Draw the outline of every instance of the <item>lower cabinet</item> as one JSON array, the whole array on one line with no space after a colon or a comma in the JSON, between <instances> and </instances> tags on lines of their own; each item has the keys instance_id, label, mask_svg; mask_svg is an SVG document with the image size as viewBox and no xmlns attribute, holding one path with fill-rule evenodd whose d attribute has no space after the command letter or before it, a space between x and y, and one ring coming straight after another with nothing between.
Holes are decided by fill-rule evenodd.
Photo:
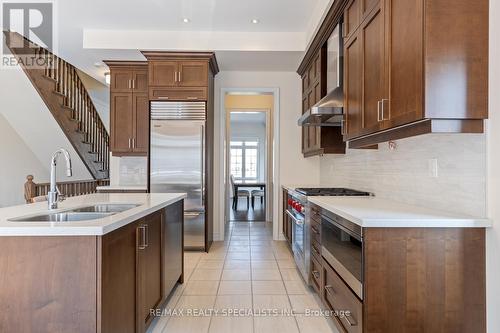
<instances>
[{"instance_id":1,"label":"lower cabinet","mask_svg":"<svg viewBox=\"0 0 500 333\"><path fill-rule=\"evenodd\" d=\"M101 332L140 333L145 332L153 319L152 311L161 307L177 281L182 282L183 260L183 248L182 244L183 226L183 203L181 201L110 233L103 236L101 240L102 255L101 274Z\"/></svg>"}]
</instances>

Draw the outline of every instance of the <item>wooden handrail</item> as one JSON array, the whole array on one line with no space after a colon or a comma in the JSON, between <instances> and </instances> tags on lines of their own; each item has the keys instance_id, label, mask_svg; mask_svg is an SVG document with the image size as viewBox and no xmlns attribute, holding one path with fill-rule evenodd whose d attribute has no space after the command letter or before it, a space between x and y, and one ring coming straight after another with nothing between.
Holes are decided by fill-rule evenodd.
<instances>
[{"instance_id":1,"label":"wooden handrail","mask_svg":"<svg viewBox=\"0 0 500 333\"><path fill-rule=\"evenodd\" d=\"M109 185L109 180L95 180L90 180L71 181L63 182L58 182L57 185L61 193L67 197L89 194L97 192L96 188L99 186L104 186ZM50 183L40 183L38 184L33 181L34 178L33 175L28 175L26 178L27 180L24 186L24 196L27 203L32 203L34 198L46 196L50 189Z\"/></svg>"},{"instance_id":2,"label":"wooden handrail","mask_svg":"<svg viewBox=\"0 0 500 333\"><path fill-rule=\"evenodd\" d=\"M76 68L72 64L57 56L47 49L31 41L23 36L16 34L17 38L22 38L24 44L28 49L33 50L37 65L40 66L45 76L55 82L55 93L60 94L63 98L63 107L67 109L69 118L77 124L77 131L83 135L83 142L89 146L86 153L90 153L93 157L91 163L96 163L104 174L109 174L109 146L110 142L109 135Z\"/></svg>"}]
</instances>

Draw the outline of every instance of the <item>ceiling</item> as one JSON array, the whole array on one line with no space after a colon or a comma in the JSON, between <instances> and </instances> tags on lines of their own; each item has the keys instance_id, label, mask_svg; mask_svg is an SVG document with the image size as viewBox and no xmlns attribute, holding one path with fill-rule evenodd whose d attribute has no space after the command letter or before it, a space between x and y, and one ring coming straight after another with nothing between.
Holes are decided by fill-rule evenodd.
<instances>
[{"instance_id":1,"label":"ceiling","mask_svg":"<svg viewBox=\"0 0 500 333\"><path fill-rule=\"evenodd\" d=\"M105 59L121 59L144 60L138 49L152 49L171 50L199 48L216 51L220 70L267 71L295 71L303 55L310 37L319 24L321 17L333 0L144 0L140 1L128 0L66 0L57 2L58 45L56 53L102 82L107 68L100 62ZM252 19L258 19L258 24L252 23ZM183 22L184 18L189 19L188 23Z\"/></svg>"}]
</instances>

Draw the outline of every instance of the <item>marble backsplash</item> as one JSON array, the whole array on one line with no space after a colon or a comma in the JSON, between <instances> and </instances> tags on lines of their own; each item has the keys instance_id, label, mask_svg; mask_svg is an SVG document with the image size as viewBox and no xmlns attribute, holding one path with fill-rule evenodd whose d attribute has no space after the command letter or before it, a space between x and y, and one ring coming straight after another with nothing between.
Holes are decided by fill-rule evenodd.
<instances>
[{"instance_id":1,"label":"marble backsplash","mask_svg":"<svg viewBox=\"0 0 500 333\"><path fill-rule=\"evenodd\" d=\"M343 186L372 192L381 197L412 204L481 217L486 216L486 136L482 134L432 134L395 141L398 147L391 151L387 143L380 144L378 150L347 150L346 155L326 155L320 158L320 177L322 186ZM434 172L437 161L437 178Z\"/></svg>"},{"instance_id":2,"label":"marble backsplash","mask_svg":"<svg viewBox=\"0 0 500 333\"><path fill-rule=\"evenodd\" d=\"M115 186L119 185L124 186L136 186L147 185L147 157L111 157L110 164L110 184Z\"/></svg>"}]
</instances>

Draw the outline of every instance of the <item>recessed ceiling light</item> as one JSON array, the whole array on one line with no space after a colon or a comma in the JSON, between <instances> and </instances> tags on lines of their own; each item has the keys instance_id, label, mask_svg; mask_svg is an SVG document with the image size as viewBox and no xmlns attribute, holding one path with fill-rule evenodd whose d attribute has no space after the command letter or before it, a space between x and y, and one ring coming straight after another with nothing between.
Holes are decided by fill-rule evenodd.
<instances>
[{"instance_id":1,"label":"recessed ceiling light","mask_svg":"<svg viewBox=\"0 0 500 333\"><path fill-rule=\"evenodd\" d=\"M187 18L184 18L183 21L184 23L188 23L191 21Z\"/></svg>"},{"instance_id":2,"label":"recessed ceiling light","mask_svg":"<svg viewBox=\"0 0 500 333\"><path fill-rule=\"evenodd\" d=\"M259 22L259 20L257 19L252 19L251 23L252 22L254 24L260 23Z\"/></svg>"}]
</instances>

